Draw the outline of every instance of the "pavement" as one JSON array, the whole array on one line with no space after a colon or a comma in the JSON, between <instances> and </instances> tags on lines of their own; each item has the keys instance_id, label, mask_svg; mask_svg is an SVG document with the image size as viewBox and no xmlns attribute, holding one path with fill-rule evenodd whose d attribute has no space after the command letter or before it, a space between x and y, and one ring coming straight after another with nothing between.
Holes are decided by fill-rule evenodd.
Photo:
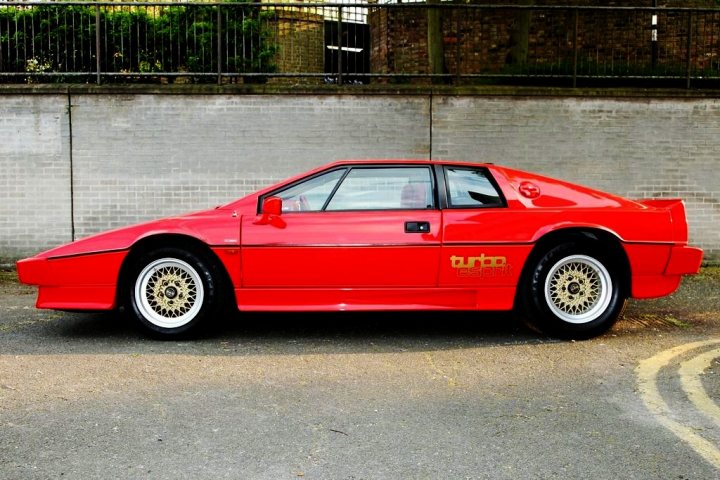
<instances>
[{"instance_id":1,"label":"pavement","mask_svg":"<svg viewBox=\"0 0 720 480\"><path fill-rule=\"evenodd\" d=\"M134 325L113 314L82 314L35 310L33 290L15 283L13 272L0 273L0 479L135 479L221 478L235 479L720 479L720 268L708 268L686 281L675 295L663 299L631 302L619 323L605 336L582 342L559 341L530 332L512 314L484 313L265 314L229 315L222 328L193 341L150 341Z\"/></svg>"}]
</instances>

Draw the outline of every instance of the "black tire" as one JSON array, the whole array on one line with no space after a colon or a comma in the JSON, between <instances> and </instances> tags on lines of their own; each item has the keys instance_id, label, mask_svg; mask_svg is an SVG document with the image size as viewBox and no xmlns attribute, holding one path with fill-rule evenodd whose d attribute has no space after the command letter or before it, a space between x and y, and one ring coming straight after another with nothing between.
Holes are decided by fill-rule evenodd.
<instances>
[{"instance_id":1,"label":"black tire","mask_svg":"<svg viewBox=\"0 0 720 480\"><path fill-rule=\"evenodd\" d=\"M568 339L588 339L602 334L612 327L619 317L626 302L626 289L619 269L611 257L601 251L601 245L579 242L568 242L552 248L537 259L522 285L523 303L526 319L532 327L552 336Z\"/></svg>"},{"instance_id":2,"label":"black tire","mask_svg":"<svg viewBox=\"0 0 720 480\"><path fill-rule=\"evenodd\" d=\"M197 253L174 247L153 249L142 255L135 261L127 278L127 304L133 315L143 327L156 337L173 337L193 331L201 324L207 324L218 312L220 306L219 291L220 278L212 261Z\"/></svg>"}]
</instances>

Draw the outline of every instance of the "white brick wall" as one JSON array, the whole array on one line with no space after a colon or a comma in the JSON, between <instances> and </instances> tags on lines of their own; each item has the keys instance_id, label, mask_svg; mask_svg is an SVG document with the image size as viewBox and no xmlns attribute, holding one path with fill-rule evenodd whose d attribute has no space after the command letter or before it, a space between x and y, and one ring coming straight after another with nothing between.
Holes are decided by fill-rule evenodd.
<instances>
[{"instance_id":1,"label":"white brick wall","mask_svg":"<svg viewBox=\"0 0 720 480\"><path fill-rule=\"evenodd\" d=\"M54 95L26 95L22 96L0 96L0 258L13 257L69 241L71 237L70 177L68 117L66 113L67 97Z\"/></svg>"},{"instance_id":2,"label":"white brick wall","mask_svg":"<svg viewBox=\"0 0 720 480\"><path fill-rule=\"evenodd\" d=\"M706 249L709 258L720 259L720 101L716 99L643 99L503 97L436 97L433 106L433 158L471 160L479 158L496 163L546 174L632 198L679 197L685 199L690 228L691 242Z\"/></svg>"},{"instance_id":3,"label":"white brick wall","mask_svg":"<svg viewBox=\"0 0 720 480\"><path fill-rule=\"evenodd\" d=\"M286 177L341 158L427 157L429 151L428 100L424 98L321 96L162 96L138 95L134 96L79 96L73 98L73 151L75 178L75 210L76 232L80 236L143 219L203 208L237 198Z\"/></svg>"},{"instance_id":4,"label":"white brick wall","mask_svg":"<svg viewBox=\"0 0 720 480\"><path fill-rule=\"evenodd\" d=\"M287 176L340 158L428 158L490 161L550 175L631 197L678 196L686 199L693 242L705 248L713 261L720 261L720 195L716 153L720 151L720 99L641 99L399 95L136 95L108 94L72 94L72 156L75 230L78 237L137 221L204 208L234 199ZM71 233L69 120L67 94L17 93L0 95L0 257L15 258L70 240Z\"/></svg>"}]
</instances>

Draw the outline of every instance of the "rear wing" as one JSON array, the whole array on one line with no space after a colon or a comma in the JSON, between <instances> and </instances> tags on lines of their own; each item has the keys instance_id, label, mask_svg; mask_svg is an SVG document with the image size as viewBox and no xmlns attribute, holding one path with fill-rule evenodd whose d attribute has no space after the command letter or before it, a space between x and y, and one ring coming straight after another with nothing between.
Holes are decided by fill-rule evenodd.
<instances>
[{"instance_id":1,"label":"rear wing","mask_svg":"<svg viewBox=\"0 0 720 480\"><path fill-rule=\"evenodd\" d=\"M684 203L682 199L645 199L636 201L643 205L660 210L665 210L669 212L673 233L673 242L681 244L687 244L688 240L688 227Z\"/></svg>"}]
</instances>

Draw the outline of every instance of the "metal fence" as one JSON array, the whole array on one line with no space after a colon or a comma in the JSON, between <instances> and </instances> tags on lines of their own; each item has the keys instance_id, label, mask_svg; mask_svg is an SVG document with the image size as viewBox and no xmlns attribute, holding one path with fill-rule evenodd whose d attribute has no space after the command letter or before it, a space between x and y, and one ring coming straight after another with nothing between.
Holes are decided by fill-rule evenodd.
<instances>
[{"instance_id":1,"label":"metal fence","mask_svg":"<svg viewBox=\"0 0 720 480\"><path fill-rule=\"evenodd\" d=\"M248 83L292 81L310 83L451 83L455 84L522 83L560 85L607 84L638 82L650 85L714 86L720 79L720 10L693 8L525 6L442 3L259 3L73 2L7 1L0 3L0 83L129 83ZM439 29L429 35L429 12L439 12ZM440 63L428 61L430 50L441 57Z\"/></svg>"}]
</instances>

